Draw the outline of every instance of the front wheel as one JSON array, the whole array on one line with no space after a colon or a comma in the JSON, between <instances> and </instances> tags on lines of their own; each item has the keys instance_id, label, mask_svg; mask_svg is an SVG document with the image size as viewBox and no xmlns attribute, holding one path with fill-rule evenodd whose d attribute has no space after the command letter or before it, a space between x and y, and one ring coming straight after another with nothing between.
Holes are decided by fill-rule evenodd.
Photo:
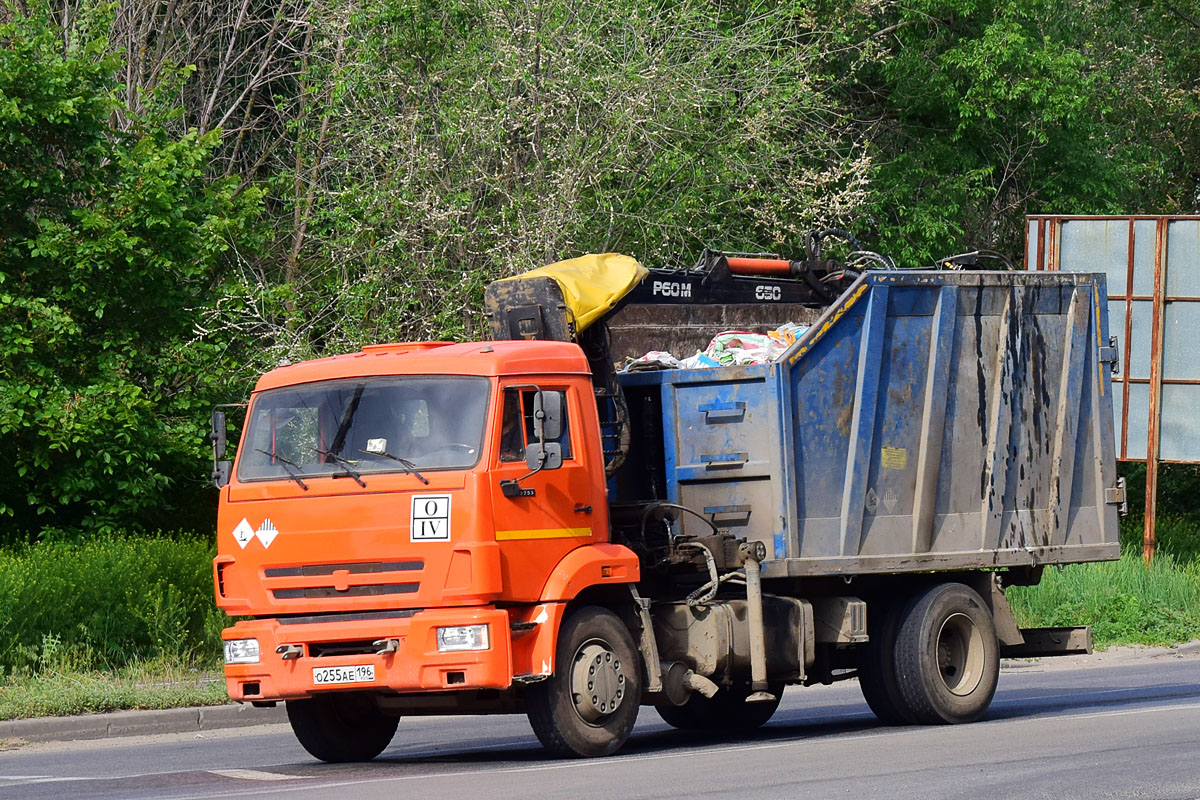
<instances>
[{"instance_id":1,"label":"front wheel","mask_svg":"<svg viewBox=\"0 0 1200 800\"><path fill-rule=\"evenodd\" d=\"M611 754L620 748L628 738L636 721L642 693L642 669L638 652L628 629L613 612L595 606L586 606L573 611L560 628L554 674L547 680L532 687L528 707L528 716L533 730L544 747L556 755L572 757L591 757Z\"/></svg>"},{"instance_id":2,"label":"front wheel","mask_svg":"<svg viewBox=\"0 0 1200 800\"><path fill-rule=\"evenodd\" d=\"M908 715L914 723L926 724L971 722L981 716L990 704L998 682L999 646L992 616L979 594L967 586L959 583L945 583L933 587L916 597L908 607L897 632L895 648L897 685Z\"/></svg>"},{"instance_id":3,"label":"front wheel","mask_svg":"<svg viewBox=\"0 0 1200 800\"><path fill-rule=\"evenodd\" d=\"M317 695L312 698L286 701L286 710L293 730L299 742L309 754L323 761L334 763L366 761L378 755L389 745L397 729L399 717L386 715L380 711L374 699L370 694L359 692L338 692Z\"/></svg>"}]
</instances>

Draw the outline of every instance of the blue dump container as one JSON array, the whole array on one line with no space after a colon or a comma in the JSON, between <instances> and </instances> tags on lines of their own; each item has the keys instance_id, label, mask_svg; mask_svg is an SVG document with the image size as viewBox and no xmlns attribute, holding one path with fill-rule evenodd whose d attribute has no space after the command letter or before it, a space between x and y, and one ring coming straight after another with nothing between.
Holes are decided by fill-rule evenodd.
<instances>
[{"instance_id":1,"label":"blue dump container","mask_svg":"<svg viewBox=\"0 0 1200 800\"><path fill-rule=\"evenodd\" d=\"M1119 558L1117 505L1124 499L1115 468L1110 372L1116 353L1108 344L1105 280L1101 274L1012 272L893 271L864 273L775 364L620 374L634 422L635 446L625 479L613 482L613 503L666 499L701 512L719 528L767 545L763 577L938 571L1096 561ZM684 515L684 532L701 534L707 525Z\"/></svg>"}]
</instances>

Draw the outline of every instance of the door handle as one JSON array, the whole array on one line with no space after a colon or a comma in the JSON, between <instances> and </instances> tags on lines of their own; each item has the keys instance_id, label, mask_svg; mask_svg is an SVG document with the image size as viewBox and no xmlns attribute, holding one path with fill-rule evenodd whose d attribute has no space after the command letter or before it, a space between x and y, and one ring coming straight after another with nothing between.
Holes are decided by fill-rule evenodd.
<instances>
[{"instance_id":1,"label":"door handle","mask_svg":"<svg viewBox=\"0 0 1200 800\"><path fill-rule=\"evenodd\" d=\"M749 462L749 454L744 452L728 452L730 453L702 454L699 457L699 461L704 464L706 470L729 469L742 468Z\"/></svg>"},{"instance_id":2,"label":"door handle","mask_svg":"<svg viewBox=\"0 0 1200 800\"><path fill-rule=\"evenodd\" d=\"M578 505L578 504L574 507L574 511L577 513L591 514L593 510L592 506L588 505Z\"/></svg>"}]
</instances>

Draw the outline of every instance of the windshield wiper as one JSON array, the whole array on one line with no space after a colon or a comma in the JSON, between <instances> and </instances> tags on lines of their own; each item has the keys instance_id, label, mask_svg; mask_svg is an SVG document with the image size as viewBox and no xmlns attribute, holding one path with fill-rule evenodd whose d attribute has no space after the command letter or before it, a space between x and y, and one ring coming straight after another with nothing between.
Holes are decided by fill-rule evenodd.
<instances>
[{"instance_id":1,"label":"windshield wiper","mask_svg":"<svg viewBox=\"0 0 1200 800\"><path fill-rule=\"evenodd\" d=\"M273 452L267 451L256 447L256 451L265 455L282 464L289 478L293 480L303 488L306 492L309 488L294 470L298 470L298 466L285 458Z\"/></svg>"},{"instance_id":2,"label":"windshield wiper","mask_svg":"<svg viewBox=\"0 0 1200 800\"><path fill-rule=\"evenodd\" d=\"M361 487L366 488L367 485L358 472L352 468L354 463L332 452L316 448L311 448L316 452L340 464L347 475L355 480Z\"/></svg>"},{"instance_id":3,"label":"windshield wiper","mask_svg":"<svg viewBox=\"0 0 1200 800\"><path fill-rule=\"evenodd\" d=\"M341 451L352 421L358 409L366 387L366 383L361 383L355 386L352 396L343 413L342 419L336 432L330 444L330 450L334 452Z\"/></svg>"},{"instance_id":4,"label":"windshield wiper","mask_svg":"<svg viewBox=\"0 0 1200 800\"><path fill-rule=\"evenodd\" d=\"M429 481L417 470L415 464L410 460L390 453L386 451L376 451L360 450L359 452L368 455L381 456L397 462L404 468L406 472L415 476L424 484L428 485Z\"/></svg>"}]
</instances>

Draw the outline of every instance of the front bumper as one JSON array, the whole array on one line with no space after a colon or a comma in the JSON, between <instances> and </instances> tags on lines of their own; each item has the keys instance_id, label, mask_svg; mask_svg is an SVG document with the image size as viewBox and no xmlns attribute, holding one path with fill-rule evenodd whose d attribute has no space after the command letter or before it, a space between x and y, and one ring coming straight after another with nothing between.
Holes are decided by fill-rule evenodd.
<instances>
[{"instance_id":1,"label":"front bumper","mask_svg":"<svg viewBox=\"0 0 1200 800\"><path fill-rule=\"evenodd\" d=\"M405 693L487 688L504 689L512 685L512 663L508 611L491 608L424 609L408 617L343 621L305 621L266 619L239 622L223 632L223 639L258 639L261 654L259 663L226 665L225 672L229 696L236 701L265 701L307 698L318 692L353 689ZM489 648L481 651L438 652L436 634L437 627L488 624ZM373 665L373 682L315 685L314 668L351 666ZM396 640L395 652L376 654L369 643L379 640ZM299 645L299 657L284 659L277 649L284 645ZM335 655L323 654L339 648L365 651Z\"/></svg>"}]
</instances>

